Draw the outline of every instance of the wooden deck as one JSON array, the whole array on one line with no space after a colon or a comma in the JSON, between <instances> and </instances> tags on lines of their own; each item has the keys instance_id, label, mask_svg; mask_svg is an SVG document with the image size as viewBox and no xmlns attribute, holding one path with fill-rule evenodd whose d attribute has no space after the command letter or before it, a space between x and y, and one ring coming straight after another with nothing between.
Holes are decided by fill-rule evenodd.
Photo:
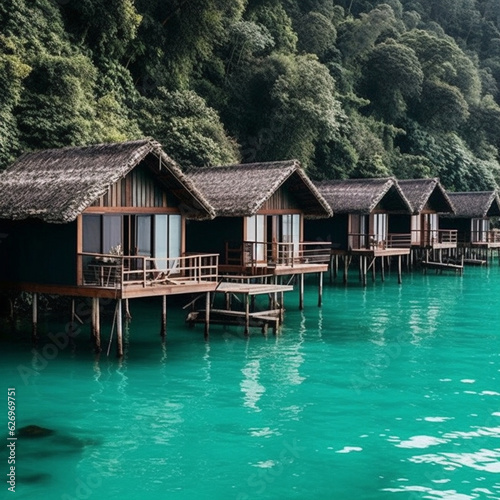
<instances>
[{"instance_id":1,"label":"wooden deck","mask_svg":"<svg viewBox=\"0 0 500 500\"><path fill-rule=\"evenodd\" d=\"M186 322L192 325L200 323L205 325L205 338L208 339L210 324L218 324L244 326L244 334L249 335L250 327L260 327L265 334L270 326L275 334L283 320L284 308L284 293L293 290L293 286L275 284L240 282L221 282L212 293L217 294L223 294L225 298L226 309L211 308L208 293L204 308L191 311L186 318ZM269 308L265 310L255 311L253 307L254 302L252 298L261 295L269 295ZM243 310L236 310L232 308L232 296L240 296L239 302L243 305Z\"/></svg>"}]
</instances>

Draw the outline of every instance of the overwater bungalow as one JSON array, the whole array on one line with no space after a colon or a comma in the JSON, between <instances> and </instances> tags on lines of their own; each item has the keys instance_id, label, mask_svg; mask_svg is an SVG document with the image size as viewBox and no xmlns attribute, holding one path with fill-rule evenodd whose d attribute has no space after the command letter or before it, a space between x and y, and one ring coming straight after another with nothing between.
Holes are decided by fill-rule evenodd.
<instances>
[{"instance_id":1,"label":"overwater bungalow","mask_svg":"<svg viewBox=\"0 0 500 500\"><path fill-rule=\"evenodd\" d=\"M287 275L300 275L302 288L304 273L321 273L327 270L329 257L329 244L307 243L303 237L304 218L324 218L332 215L331 209L296 160L285 161L190 169L187 174L190 179L203 193L216 212L216 219L204 221L190 221L187 230L187 248L221 254L219 268L222 273L256 276L269 275L273 277Z\"/></svg>"},{"instance_id":2,"label":"overwater bungalow","mask_svg":"<svg viewBox=\"0 0 500 500\"><path fill-rule=\"evenodd\" d=\"M483 192L465 192L449 193L449 197L455 208L455 213L443 217L441 220L442 227L458 232L457 238L461 248L465 249L468 257L471 249L481 249L487 252L488 249L500 249L500 232L497 228L492 228L492 220L500 215L500 199L496 191L487 191Z\"/></svg>"},{"instance_id":3,"label":"overwater bungalow","mask_svg":"<svg viewBox=\"0 0 500 500\"><path fill-rule=\"evenodd\" d=\"M210 219L215 215L213 208L196 186L162 150L157 142L146 139L119 143L46 150L23 155L9 168L0 175L0 232L3 236L0 246L0 289L33 293L34 319L36 314L37 293L93 297L93 322L98 324L99 298L115 298L121 314L121 299L158 295L163 296L195 292L210 292L217 286L218 254L185 254L185 218Z\"/></svg>"},{"instance_id":4,"label":"overwater bungalow","mask_svg":"<svg viewBox=\"0 0 500 500\"><path fill-rule=\"evenodd\" d=\"M347 281L347 271L353 255L359 258L361 279L366 285L366 274L370 268L374 278L376 259L380 257L382 280L384 276L384 258L398 257L399 281L401 281L401 257L410 253L409 247L401 245L397 235L393 236L388 230L389 218L393 214L409 214L411 210L409 203L394 178L375 179L330 180L316 183L317 188L327 201L335 215L327 220L310 221L306 226L305 236L311 240L317 239L332 242L332 267L336 275L339 255L344 259L344 281Z\"/></svg>"},{"instance_id":5,"label":"overwater bungalow","mask_svg":"<svg viewBox=\"0 0 500 500\"><path fill-rule=\"evenodd\" d=\"M401 244L411 245L412 252L418 259L422 258L424 252L435 251L442 252L443 249L453 249L457 247L457 231L452 229L444 229L440 227L440 214L446 213L451 214L454 210L453 205L448 195L437 178L398 180L398 184L411 206L411 215L395 215L390 218L389 231L394 235L398 234Z\"/></svg>"}]
</instances>

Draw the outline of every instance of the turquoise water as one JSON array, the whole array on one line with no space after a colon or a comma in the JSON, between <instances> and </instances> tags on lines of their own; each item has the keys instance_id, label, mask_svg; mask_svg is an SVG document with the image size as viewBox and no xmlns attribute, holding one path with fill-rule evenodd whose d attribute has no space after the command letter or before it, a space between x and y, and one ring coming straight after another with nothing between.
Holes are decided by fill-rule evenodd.
<instances>
[{"instance_id":1,"label":"turquoise water","mask_svg":"<svg viewBox=\"0 0 500 500\"><path fill-rule=\"evenodd\" d=\"M16 449L17 499L291 499L500 499L500 267L496 264L486 269L467 268L464 275L405 275L401 287L394 276L363 289L353 279L347 287L325 284L323 307L319 310L314 282L306 284L306 311L296 311L296 293L287 295L287 312L281 336L264 338L257 330L246 340L237 328L212 327L210 342L204 342L202 328L187 329L180 307L169 310L167 344L162 346L159 336L160 302L131 302L133 320L126 333L128 342L126 358L121 362L104 352L97 361L89 348L88 327L83 326L74 346L41 348L32 352L28 334L18 333L14 341L1 340L0 377L4 411L0 411L7 430L7 388L16 388L16 426L36 425L56 430L52 436L18 440ZM61 332L65 324L52 322L41 327L44 331ZM111 315L104 319L103 338L109 338ZM3 483L0 498L9 498L8 484ZM8 471L7 455L0 457L5 475Z\"/></svg>"}]
</instances>

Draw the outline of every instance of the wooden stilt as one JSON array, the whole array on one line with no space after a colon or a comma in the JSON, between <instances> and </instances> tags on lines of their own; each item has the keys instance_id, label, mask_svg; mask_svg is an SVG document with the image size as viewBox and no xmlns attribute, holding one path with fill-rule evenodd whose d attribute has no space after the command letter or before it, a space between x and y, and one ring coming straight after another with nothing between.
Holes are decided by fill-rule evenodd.
<instances>
[{"instance_id":1,"label":"wooden stilt","mask_svg":"<svg viewBox=\"0 0 500 500\"><path fill-rule=\"evenodd\" d=\"M93 297L91 300L91 331L90 340L94 343L95 343L96 313L96 298Z\"/></svg>"},{"instance_id":2,"label":"wooden stilt","mask_svg":"<svg viewBox=\"0 0 500 500\"><path fill-rule=\"evenodd\" d=\"M280 293L280 305L279 322L280 324L283 323L284 319L284 310L285 312L284 305L284 293L282 290Z\"/></svg>"},{"instance_id":3,"label":"wooden stilt","mask_svg":"<svg viewBox=\"0 0 500 500\"><path fill-rule=\"evenodd\" d=\"M329 267L329 274L330 284L334 283L333 282L335 270L334 272L334 265L335 257L332 253L330 256Z\"/></svg>"},{"instance_id":4,"label":"wooden stilt","mask_svg":"<svg viewBox=\"0 0 500 500\"><path fill-rule=\"evenodd\" d=\"M250 313L250 306L249 293L245 294L245 326L244 335L247 336L249 335Z\"/></svg>"},{"instance_id":5,"label":"wooden stilt","mask_svg":"<svg viewBox=\"0 0 500 500\"><path fill-rule=\"evenodd\" d=\"M71 300L71 324L73 329L74 327L76 317L75 308L75 300L73 297Z\"/></svg>"},{"instance_id":6,"label":"wooden stilt","mask_svg":"<svg viewBox=\"0 0 500 500\"><path fill-rule=\"evenodd\" d=\"M117 302L116 318L117 334L117 355L120 359L124 354L123 345L123 330L122 299L118 299Z\"/></svg>"},{"instance_id":7,"label":"wooden stilt","mask_svg":"<svg viewBox=\"0 0 500 500\"><path fill-rule=\"evenodd\" d=\"M362 284L365 288L367 285L367 257L363 256L361 257L362 267Z\"/></svg>"},{"instance_id":8,"label":"wooden stilt","mask_svg":"<svg viewBox=\"0 0 500 500\"><path fill-rule=\"evenodd\" d=\"M211 301L210 292L206 293L205 315L205 321L204 336L205 340L209 340L210 317L210 311Z\"/></svg>"},{"instance_id":9,"label":"wooden stilt","mask_svg":"<svg viewBox=\"0 0 500 500\"><path fill-rule=\"evenodd\" d=\"M125 318L127 322L131 321L132 318L129 307L129 298L125 299Z\"/></svg>"},{"instance_id":10,"label":"wooden stilt","mask_svg":"<svg viewBox=\"0 0 500 500\"><path fill-rule=\"evenodd\" d=\"M101 348L100 324L100 303L99 298L95 298L95 315L94 338L94 345L95 351L96 353L100 353L102 349Z\"/></svg>"},{"instance_id":11,"label":"wooden stilt","mask_svg":"<svg viewBox=\"0 0 500 500\"><path fill-rule=\"evenodd\" d=\"M33 292L32 297L32 339L35 343L38 339L38 333L37 329L38 325L38 294Z\"/></svg>"},{"instance_id":12,"label":"wooden stilt","mask_svg":"<svg viewBox=\"0 0 500 500\"><path fill-rule=\"evenodd\" d=\"M167 296L163 294L162 299L162 309L161 324L161 328L160 335L164 340L166 336L167 312Z\"/></svg>"},{"instance_id":13,"label":"wooden stilt","mask_svg":"<svg viewBox=\"0 0 500 500\"><path fill-rule=\"evenodd\" d=\"M384 257L382 257L381 260L381 279L383 283L385 280L385 264Z\"/></svg>"},{"instance_id":14,"label":"wooden stilt","mask_svg":"<svg viewBox=\"0 0 500 500\"><path fill-rule=\"evenodd\" d=\"M374 257L372 263L372 281L375 282L376 276L376 257ZM384 258L382 257L381 257L382 259Z\"/></svg>"},{"instance_id":15,"label":"wooden stilt","mask_svg":"<svg viewBox=\"0 0 500 500\"><path fill-rule=\"evenodd\" d=\"M324 273L320 272L318 274L318 307L321 307L322 305L323 284L323 274Z\"/></svg>"},{"instance_id":16,"label":"wooden stilt","mask_svg":"<svg viewBox=\"0 0 500 500\"><path fill-rule=\"evenodd\" d=\"M302 310L304 309L304 273L299 274L299 309Z\"/></svg>"},{"instance_id":17,"label":"wooden stilt","mask_svg":"<svg viewBox=\"0 0 500 500\"><path fill-rule=\"evenodd\" d=\"M398 284L401 284L402 282L402 270L401 255L398 255Z\"/></svg>"}]
</instances>

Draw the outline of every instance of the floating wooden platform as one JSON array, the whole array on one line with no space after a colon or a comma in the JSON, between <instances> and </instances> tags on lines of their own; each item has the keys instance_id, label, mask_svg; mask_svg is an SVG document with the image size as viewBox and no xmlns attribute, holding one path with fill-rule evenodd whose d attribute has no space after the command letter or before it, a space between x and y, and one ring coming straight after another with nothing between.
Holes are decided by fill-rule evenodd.
<instances>
[{"instance_id":1,"label":"floating wooden platform","mask_svg":"<svg viewBox=\"0 0 500 500\"><path fill-rule=\"evenodd\" d=\"M424 269L435 269L437 272L445 270L454 270L452 271L463 273L463 268L464 268L463 264L458 264L449 262L445 262L431 261L424 260L421 264Z\"/></svg>"},{"instance_id":2,"label":"floating wooden platform","mask_svg":"<svg viewBox=\"0 0 500 500\"><path fill-rule=\"evenodd\" d=\"M248 336L250 327L259 327L266 333L269 326L276 333L283 319L284 307L283 293L294 289L292 285L240 282L220 282L212 294L225 294L226 309L211 308L210 293L206 295L205 308L191 311L186 318L186 322L192 325L200 323L205 325L205 338L208 338L209 324L239 325L244 326L244 333ZM251 311L251 299L259 295L269 295L269 309L261 311ZM244 306L244 310L231 310L231 298L238 295L242 296L241 302Z\"/></svg>"}]
</instances>

